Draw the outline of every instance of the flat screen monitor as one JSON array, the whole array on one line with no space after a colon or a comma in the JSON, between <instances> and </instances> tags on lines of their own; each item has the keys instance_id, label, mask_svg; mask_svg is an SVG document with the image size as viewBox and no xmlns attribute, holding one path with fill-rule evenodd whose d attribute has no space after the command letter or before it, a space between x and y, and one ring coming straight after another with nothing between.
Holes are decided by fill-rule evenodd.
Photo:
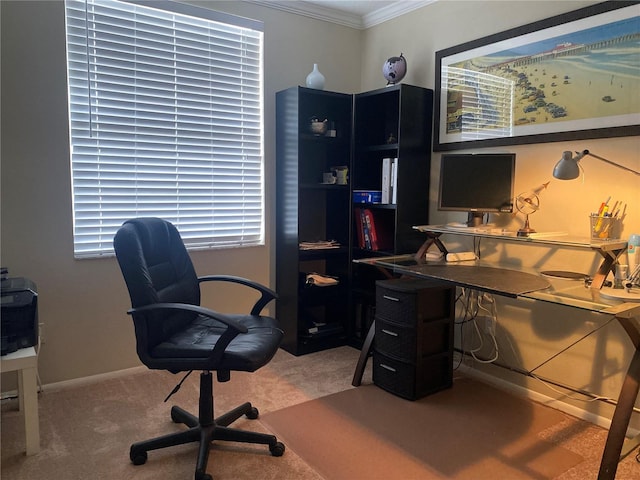
<instances>
[{"instance_id":1,"label":"flat screen monitor","mask_svg":"<svg viewBox=\"0 0 640 480\"><path fill-rule=\"evenodd\" d=\"M488 153L486 154L442 154L441 162L438 209L444 211L459 211L468 212L468 226L476 226L481 224L485 213L496 212L513 212L515 165L515 153Z\"/></svg>"}]
</instances>

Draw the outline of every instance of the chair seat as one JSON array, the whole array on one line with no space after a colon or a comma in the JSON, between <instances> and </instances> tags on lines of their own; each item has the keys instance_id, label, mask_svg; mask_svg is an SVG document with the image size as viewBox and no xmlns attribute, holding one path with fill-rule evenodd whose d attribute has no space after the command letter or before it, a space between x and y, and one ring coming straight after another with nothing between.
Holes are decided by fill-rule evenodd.
<instances>
[{"instance_id":1,"label":"chair seat","mask_svg":"<svg viewBox=\"0 0 640 480\"><path fill-rule=\"evenodd\" d=\"M211 354L212 348L225 330L227 326L210 318L200 315L185 329L175 334L152 349L151 356L155 359L166 358L165 368L174 359L178 360L175 366L180 370L221 370L253 372L268 363L276 352L284 333L278 328L276 320L265 316L257 316L226 314L230 317L247 328L248 332L235 337L227 347L221 361L213 365L208 365L208 358Z\"/></svg>"}]
</instances>

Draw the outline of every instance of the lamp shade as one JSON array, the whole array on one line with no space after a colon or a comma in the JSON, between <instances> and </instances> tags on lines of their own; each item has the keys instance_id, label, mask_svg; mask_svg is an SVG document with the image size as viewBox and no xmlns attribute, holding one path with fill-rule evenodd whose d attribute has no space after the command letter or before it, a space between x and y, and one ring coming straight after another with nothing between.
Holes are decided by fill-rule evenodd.
<instances>
[{"instance_id":1,"label":"lamp shade","mask_svg":"<svg viewBox=\"0 0 640 480\"><path fill-rule=\"evenodd\" d=\"M592 153L588 150L584 150L581 152L575 152L576 156L573 156L571 151L564 151L560 160L554 167L553 176L558 179L565 180L569 180L577 178L579 176L581 167L578 162L586 155L593 157L618 168L625 170L638 176L640 176L640 172L637 171Z\"/></svg>"},{"instance_id":2,"label":"lamp shade","mask_svg":"<svg viewBox=\"0 0 640 480\"><path fill-rule=\"evenodd\" d=\"M571 151L564 151L560 160L555 166L553 172L553 176L558 179L565 180L569 180L574 179L578 177L580 172L579 173L578 161L573 156Z\"/></svg>"}]
</instances>

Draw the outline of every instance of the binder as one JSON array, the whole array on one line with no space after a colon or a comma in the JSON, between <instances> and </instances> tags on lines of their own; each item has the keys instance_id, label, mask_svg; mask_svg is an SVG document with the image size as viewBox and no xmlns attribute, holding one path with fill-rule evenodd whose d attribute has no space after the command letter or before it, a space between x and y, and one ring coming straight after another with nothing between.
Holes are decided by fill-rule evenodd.
<instances>
[{"instance_id":1,"label":"binder","mask_svg":"<svg viewBox=\"0 0 640 480\"><path fill-rule=\"evenodd\" d=\"M387 204L391 203L392 198L391 194L392 182L391 176L392 162L392 158L383 158L382 163L381 188L381 204Z\"/></svg>"},{"instance_id":2,"label":"binder","mask_svg":"<svg viewBox=\"0 0 640 480\"><path fill-rule=\"evenodd\" d=\"M394 158L391 163L390 194L390 203L395 204L397 203L397 188L398 158Z\"/></svg>"}]
</instances>

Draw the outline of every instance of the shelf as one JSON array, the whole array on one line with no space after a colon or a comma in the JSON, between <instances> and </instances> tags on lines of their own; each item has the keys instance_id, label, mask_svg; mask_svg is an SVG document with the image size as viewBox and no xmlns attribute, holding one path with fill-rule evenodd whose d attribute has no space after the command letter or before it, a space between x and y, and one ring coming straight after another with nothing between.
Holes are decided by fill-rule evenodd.
<instances>
[{"instance_id":1,"label":"shelf","mask_svg":"<svg viewBox=\"0 0 640 480\"><path fill-rule=\"evenodd\" d=\"M393 252L391 252L387 250L371 250L358 248L353 250L357 252L357 255L354 256L361 257L370 257L374 256L385 257L393 255Z\"/></svg>"},{"instance_id":2,"label":"shelf","mask_svg":"<svg viewBox=\"0 0 640 480\"><path fill-rule=\"evenodd\" d=\"M392 204L372 203L354 203L353 206L355 208L365 208L384 209L388 209L393 210L397 209L397 204Z\"/></svg>"},{"instance_id":3,"label":"shelf","mask_svg":"<svg viewBox=\"0 0 640 480\"><path fill-rule=\"evenodd\" d=\"M300 189L317 189L326 190L345 191L349 189L349 184L341 185L343 184L325 184L319 182L315 183L301 183L299 186Z\"/></svg>"},{"instance_id":4,"label":"shelf","mask_svg":"<svg viewBox=\"0 0 640 480\"><path fill-rule=\"evenodd\" d=\"M338 337L344 335L344 327L341 325L336 323L331 323L316 327L310 327L310 329L302 333L301 332L301 337L309 339L318 339L330 337ZM317 328L317 330L308 331L315 328Z\"/></svg>"},{"instance_id":5,"label":"shelf","mask_svg":"<svg viewBox=\"0 0 640 480\"><path fill-rule=\"evenodd\" d=\"M342 144L347 143L350 139L340 136L335 137L331 137L324 135L317 135L310 133L299 133L299 140L304 141L324 142L329 143Z\"/></svg>"},{"instance_id":6,"label":"shelf","mask_svg":"<svg viewBox=\"0 0 640 480\"><path fill-rule=\"evenodd\" d=\"M516 232L497 232L490 228L484 227L453 227L445 225L424 225L412 227L415 229L430 236L420 249L417 255L422 256L430 242L434 242L442 252L446 254L446 249L438 237L442 234L464 235L483 238L491 238L503 241L517 242L556 247L588 248L596 251L604 258L593 278L591 288L596 290L601 289L609 273L613 271L618 258L627 249L627 243L621 240L595 241L587 237L576 237L561 235L539 233L524 237L517 236Z\"/></svg>"},{"instance_id":7,"label":"shelf","mask_svg":"<svg viewBox=\"0 0 640 480\"><path fill-rule=\"evenodd\" d=\"M349 251L349 247L338 247L340 248L316 249L299 249L299 257L300 261L308 260L312 260L325 258L331 256L338 256L347 254Z\"/></svg>"},{"instance_id":8,"label":"shelf","mask_svg":"<svg viewBox=\"0 0 640 480\"><path fill-rule=\"evenodd\" d=\"M387 144L373 145L367 146L362 149L365 151L386 151L397 150L399 147L398 143L395 143L391 144Z\"/></svg>"},{"instance_id":9,"label":"shelf","mask_svg":"<svg viewBox=\"0 0 640 480\"><path fill-rule=\"evenodd\" d=\"M493 232L490 228L480 227L453 227L445 225L419 225L412 228L423 233L431 233L448 234L499 239L497 240L548 245L595 249L607 252L626 248L627 242L620 240L594 241L586 237L568 236L568 235L539 232L528 237L519 237L515 231Z\"/></svg>"}]
</instances>

